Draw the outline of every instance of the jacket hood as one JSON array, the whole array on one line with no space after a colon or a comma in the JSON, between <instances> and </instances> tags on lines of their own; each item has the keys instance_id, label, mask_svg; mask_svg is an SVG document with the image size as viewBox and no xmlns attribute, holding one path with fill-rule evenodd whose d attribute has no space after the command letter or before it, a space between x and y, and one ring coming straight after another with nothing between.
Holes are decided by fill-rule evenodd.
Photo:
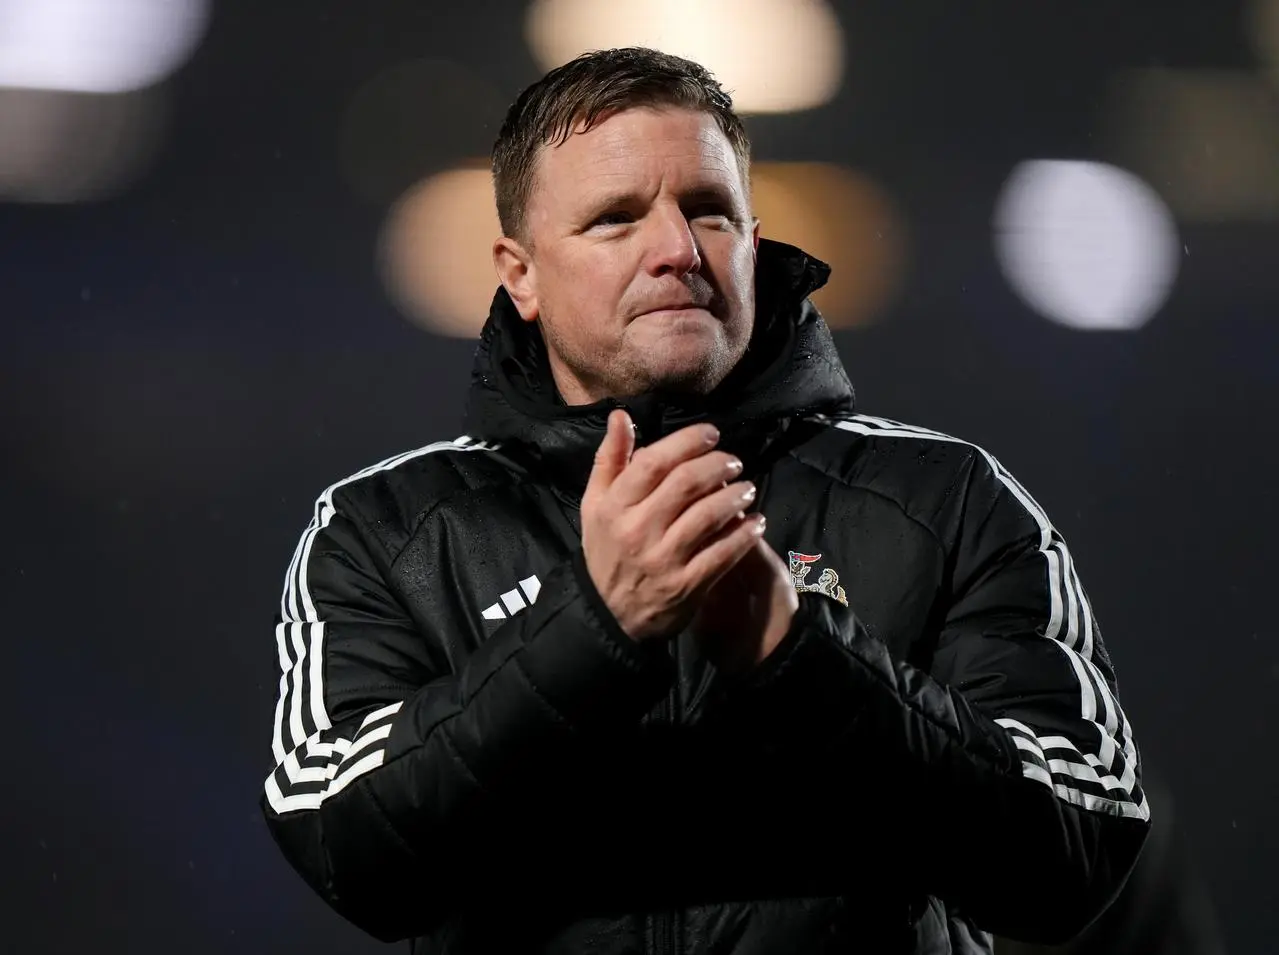
<instances>
[{"instance_id":1,"label":"jacket hood","mask_svg":"<svg viewBox=\"0 0 1279 955\"><path fill-rule=\"evenodd\" d=\"M653 393L622 399L608 398L589 405L569 406L558 395L539 326L522 320L504 287L497 290L475 357L466 413L466 433L527 457L563 491L580 497L613 408L626 408L637 426L637 445L646 444L689 424L708 420L721 431L720 447L740 455L748 466L800 415L851 411L854 403L853 388L841 364L829 330L808 297L829 279L829 266L791 245L760 239L756 270L756 323L746 353L722 384L706 396Z\"/></svg>"}]
</instances>

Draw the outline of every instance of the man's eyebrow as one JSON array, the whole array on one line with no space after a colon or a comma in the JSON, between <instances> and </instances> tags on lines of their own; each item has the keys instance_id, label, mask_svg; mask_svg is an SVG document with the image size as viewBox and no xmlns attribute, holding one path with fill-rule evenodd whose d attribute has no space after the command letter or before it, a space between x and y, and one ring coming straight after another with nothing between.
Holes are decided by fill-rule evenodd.
<instances>
[{"instance_id":1,"label":"man's eyebrow","mask_svg":"<svg viewBox=\"0 0 1279 955\"><path fill-rule=\"evenodd\" d=\"M621 190L584 198L581 205L582 215L597 215L609 209L628 207L644 200L635 191ZM680 195L680 204L714 201L732 206L734 199L732 190L725 185L706 183L697 185L683 191Z\"/></svg>"},{"instance_id":2,"label":"man's eyebrow","mask_svg":"<svg viewBox=\"0 0 1279 955\"><path fill-rule=\"evenodd\" d=\"M681 202L691 202L718 201L729 205L733 204L733 195L731 190L722 184L702 184L685 191L681 196Z\"/></svg>"},{"instance_id":3,"label":"man's eyebrow","mask_svg":"<svg viewBox=\"0 0 1279 955\"><path fill-rule=\"evenodd\" d=\"M640 197L633 191L620 191L604 193L584 199L581 205L581 209L584 214L597 214L608 209L632 205L638 201Z\"/></svg>"}]
</instances>

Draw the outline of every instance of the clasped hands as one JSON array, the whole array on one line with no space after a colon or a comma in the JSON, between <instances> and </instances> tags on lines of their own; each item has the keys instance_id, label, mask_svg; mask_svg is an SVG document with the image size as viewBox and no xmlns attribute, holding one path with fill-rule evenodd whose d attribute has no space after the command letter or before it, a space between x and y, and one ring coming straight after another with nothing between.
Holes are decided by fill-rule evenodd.
<instances>
[{"instance_id":1,"label":"clasped hands","mask_svg":"<svg viewBox=\"0 0 1279 955\"><path fill-rule=\"evenodd\" d=\"M609 415L607 433L599 447L581 505L582 545L587 570L596 588L624 632L637 641L669 639L690 626L708 659L721 671L744 674L764 660L787 634L799 601L786 566L764 539L764 515L749 512L757 493L752 483L741 479L742 461L718 449L719 432L708 423L688 426L636 451L633 425L626 411L616 410Z\"/></svg>"}]
</instances>

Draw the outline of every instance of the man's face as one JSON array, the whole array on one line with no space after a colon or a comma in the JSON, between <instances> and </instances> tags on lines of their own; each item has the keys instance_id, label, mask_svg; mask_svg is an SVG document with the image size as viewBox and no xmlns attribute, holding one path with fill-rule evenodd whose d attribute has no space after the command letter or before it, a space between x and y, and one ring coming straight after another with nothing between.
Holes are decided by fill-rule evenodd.
<instances>
[{"instance_id":1,"label":"man's face","mask_svg":"<svg viewBox=\"0 0 1279 955\"><path fill-rule=\"evenodd\" d=\"M618 112L584 133L574 133L561 145L542 149L526 214L528 248L504 238L494 247L499 273L525 319L540 321L558 388L568 404L589 403L607 396L626 397L659 388L706 393L722 381L744 353L754 322L754 273L758 231L733 149L711 115L697 111L639 108Z\"/></svg>"}]
</instances>

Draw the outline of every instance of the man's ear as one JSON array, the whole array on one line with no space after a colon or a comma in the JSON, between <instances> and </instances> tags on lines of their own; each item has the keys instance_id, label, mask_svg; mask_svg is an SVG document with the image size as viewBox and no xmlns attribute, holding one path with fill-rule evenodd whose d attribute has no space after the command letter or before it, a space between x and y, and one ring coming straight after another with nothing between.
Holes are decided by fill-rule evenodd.
<instances>
[{"instance_id":1,"label":"man's ear","mask_svg":"<svg viewBox=\"0 0 1279 955\"><path fill-rule=\"evenodd\" d=\"M536 288L536 268L531 256L525 247L515 239L504 236L495 241L493 248L493 260L498 277L513 301L522 319L526 321L535 321L539 315L539 306Z\"/></svg>"},{"instance_id":2,"label":"man's ear","mask_svg":"<svg viewBox=\"0 0 1279 955\"><path fill-rule=\"evenodd\" d=\"M758 217L753 218L753 226L752 237L753 251L757 257L760 238L760 221Z\"/></svg>"}]
</instances>

